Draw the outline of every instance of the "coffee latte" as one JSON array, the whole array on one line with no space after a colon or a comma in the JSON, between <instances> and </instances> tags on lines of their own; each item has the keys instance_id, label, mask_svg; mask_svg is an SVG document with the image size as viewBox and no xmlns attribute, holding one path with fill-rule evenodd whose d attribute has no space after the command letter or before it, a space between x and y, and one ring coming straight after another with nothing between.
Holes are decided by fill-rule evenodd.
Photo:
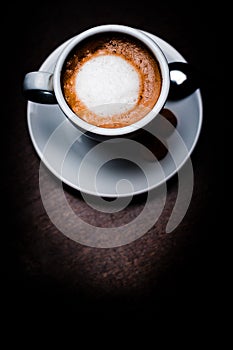
<instances>
[{"instance_id":1,"label":"coffee latte","mask_svg":"<svg viewBox=\"0 0 233 350\"><path fill-rule=\"evenodd\" d=\"M76 115L88 123L97 126L107 128L117 128L127 126L132 124L143 118L152 109L159 97L162 83L162 79L159 64L148 48L136 39L128 35L110 32L112 33L98 34L80 42L67 58L62 71L61 80L62 89L67 103Z\"/></svg>"}]
</instances>

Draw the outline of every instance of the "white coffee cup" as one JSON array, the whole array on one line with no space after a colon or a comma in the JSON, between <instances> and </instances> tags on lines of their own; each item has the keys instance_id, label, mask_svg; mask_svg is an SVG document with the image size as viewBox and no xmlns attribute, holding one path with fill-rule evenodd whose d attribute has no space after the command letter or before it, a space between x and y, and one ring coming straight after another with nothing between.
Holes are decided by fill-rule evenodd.
<instances>
[{"instance_id":1,"label":"white coffee cup","mask_svg":"<svg viewBox=\"0 0 233 350\"><path fill-rule=\"evenodd\" d=\"M143 31L128 26L115 24L107 24L94 27L83 32L77 35L68 41L58 58L53 73L40 71L26 73L23 84L23 88L26 98L34 102L46 104L57 103L66 117L78 128L82 131L97 138L104 137L116 137L129 135L143 128L157 116L163 108L167 100L170 86L170 74L168 62L163 52L157 43ZM161 91L158 99L154 106L143 118L132 124L126 126L114 128L101 127L90 124L75 114L66 102L61 85L61 72L69 54L77 45L85 39L89 38L99 33L106 33L115 32L129 35L143 43L150 51L153 54L159 65L162 79Z\"/></svg>"}]
</instances>

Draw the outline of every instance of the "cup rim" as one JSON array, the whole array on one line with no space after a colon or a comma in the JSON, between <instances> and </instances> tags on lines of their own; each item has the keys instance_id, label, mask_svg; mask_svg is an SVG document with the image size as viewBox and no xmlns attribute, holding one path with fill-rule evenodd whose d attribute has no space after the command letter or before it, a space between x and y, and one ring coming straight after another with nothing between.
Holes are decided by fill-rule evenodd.
<instances>
[{"instance_id":1,"label":"cup rim","mask_svg":"<svg viewBox=\"0 0 233 350\"><path fill-rule=\"evenodd\" d=\"M170 86L170 74L167 60L163 52L157 43L145 33L138 29L126 25L112 24L104 24L93 27L82 32L73 37L67 44L61 53L56 64L53 76L53 80L54 90L58 104L64 113L72 123L86 132L91 132L89 133L105 136L119 136L129 134L142 128L153 120L160 112L164 106L165 102L166 102ZM156 58L159 64L162 77L162 85L160 95L155 105L148 114L137 122L130 125L118 128L105 128L96 126L86 122L74 113L67 103L62 92L60 75L65 61L70 52L78 43L92 35L105 32L116 32L128 34L140 40L149 48Z\"/></svg>"}]
</instances>

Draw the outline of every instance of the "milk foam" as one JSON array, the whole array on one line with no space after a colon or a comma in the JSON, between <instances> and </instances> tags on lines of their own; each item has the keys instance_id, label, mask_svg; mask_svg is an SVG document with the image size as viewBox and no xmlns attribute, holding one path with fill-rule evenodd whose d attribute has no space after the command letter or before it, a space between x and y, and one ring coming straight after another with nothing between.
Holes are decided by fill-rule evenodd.
<instances>
[{"instance_id":1,"label":"milk foam","mask_svg":"<svg viewBox=\"0 0 233 350\"><path fill-rule=\"evenodd\" d=\"M140 84L140 77L138 72L135 67L122 57L110 54L93 57L83 64L76 77L75 88L78 99L82 101L88 109L100 116L106 117L124 113L131 109L136 105L139 98Z\"/></svg>"}]
</instances>

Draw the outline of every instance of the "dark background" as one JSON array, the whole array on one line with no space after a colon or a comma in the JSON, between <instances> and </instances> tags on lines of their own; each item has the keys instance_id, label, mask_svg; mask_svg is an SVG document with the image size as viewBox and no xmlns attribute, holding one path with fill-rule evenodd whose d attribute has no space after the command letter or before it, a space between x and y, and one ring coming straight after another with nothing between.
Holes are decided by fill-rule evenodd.
<instances>
[{"instance_id":1,"label":"dark background","mask_svg":"<svg viewBox=\"0 0 233 350\"><path fill-rule=\"evenodd\" d=\"M165 319L175 323L177 316L187 320L197 317L199 324L216 320L217 309L221 308L217 290L221 282L221 246L226 230L222 214L225 197L225 185L223 181L224 165L224 142L225 114L223 106L223 70L219 50L224 32L218 21L225 20L220 6L204 9L199 2L173 3L144 1L137 3L124 1L104 2L89 1L81 3L70 1L66 2L51 2L23 5L7 5L4 14L8 23L2 30L4 55L2 65L3 88L2 99L2 161L1 179L2 207L2 244L3 290L2 306L6 309L5 318L19 323L23 315L30 322L41 317L45 320L66 320L73 316L80 320L88 319L94 322L101 320L123 320L127 322ZM160 37L176 48L188 61L194 65L202 76L201 89L204 110L202 131L197 145L191 157L194 170L194 193L188 212L179 227L170 235L164 234L164 226L173 204L176 192L176 178L172 179L168 185L169 192L167 209L157 226L141 238L128 246L107 250L85 247L71 241L60 233L49 220L41 202L38 185L39 160L29 137L26 120L27 104L22 95L22 84L24 76L28 71L37 70L50 53L66 40L78 33L93 26L107 23L126 24L152 33ZM84 204L80 195L65 186L70 202L75 206L76 200L88 217L90 210ZM129 217L143 202L143 197L135 199L128 210Z\"/></svg>"}]
</instances>

